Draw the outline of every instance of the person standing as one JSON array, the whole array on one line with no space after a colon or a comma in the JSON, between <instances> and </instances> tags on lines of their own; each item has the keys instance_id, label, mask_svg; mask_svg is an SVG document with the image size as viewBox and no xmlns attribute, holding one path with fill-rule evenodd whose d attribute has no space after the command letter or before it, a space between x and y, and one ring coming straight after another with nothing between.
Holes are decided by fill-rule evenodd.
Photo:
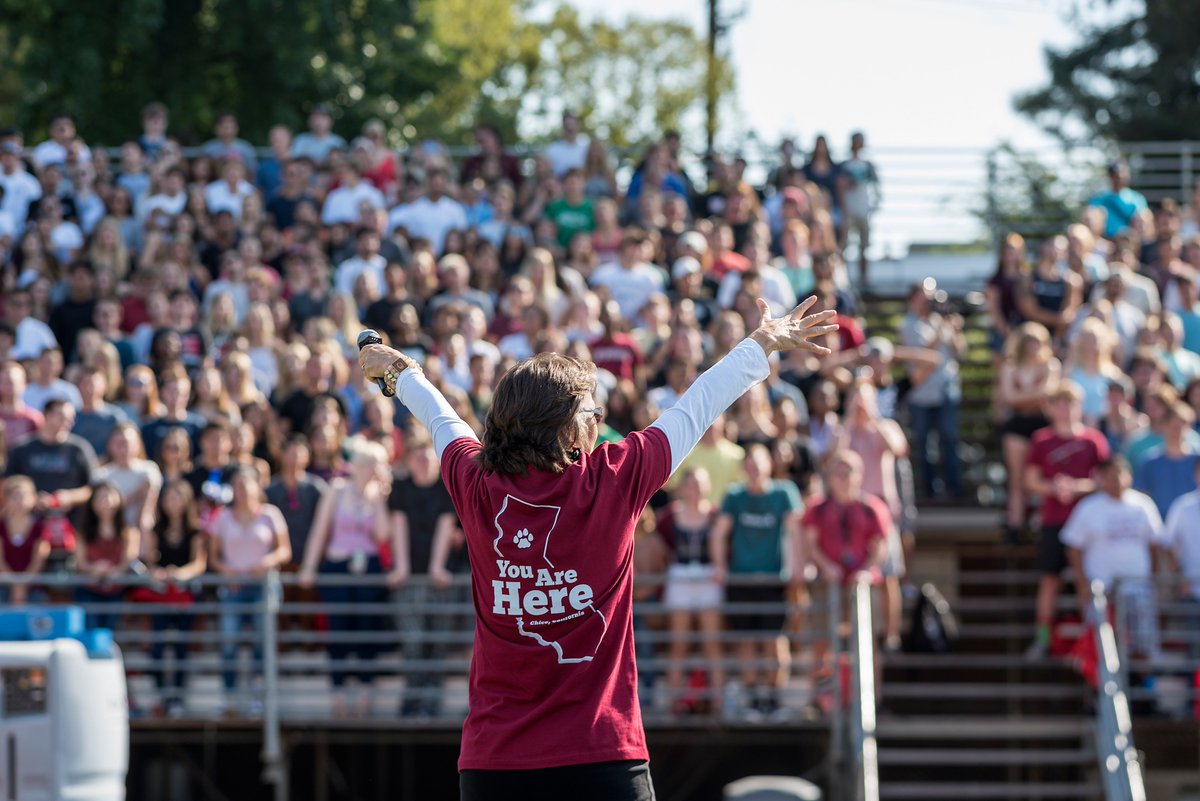
<instances>
[{"instance_id":1,"label":"person standing","mask_svg":"<svg viewBox=\"0 0 1200 801\"><path fill-rule=\"evenodd\" d=\"M930 443L930 437L936 428L944 491L953 497L960 497L963 491L960 461L958 454L958 416L961 399L959 360L966 354L966 343L963 333L963 320L959 314L943 314L933 309L936 285L931 278L912 288L908 302L908 311L901 328L901 344L908 347L935 350L941 355L941 363L933 368L917 363L910 365L912 384L907 400L923 490L926 497L934 497L937 484Z\"/></svg>"},{"instance_id":2,"label":"person standing","mask_svg":"<svg viewBox=\"0 0 1200 801\"><path fill-rule=\"evenodd\" d=\"M1133 650L1142 654L1157 655L1159 646L1153 587L1149 585L1154 565L1153 551L1163 544L1163 524L1153 499L1133 488L1129 463L1119 455L1102 460L1095 471L1098 490L1080 501L1075 507L1059 535L1066 548L1076 586L1077 598L1083 619L1088 619L1091 608L1092 582L1098 581L1110 592L1114 590L1121 597L1116 608L1122 611L1124 633L1132 639Z\"/></svg>"},{"instance_id":3,"label":"person standing","mask_svg":"<svg viewBox=\"0 0 1200 801\"><path fill-rule=\"evenodd\" d=\"M237 669L238 635L243 627L255 628L259 619L256 608L263 600L261 579L268 572L286 565L292 557L286 524L278 509L264 501L257 471L250 466L238 466L231 480L232 499L229 506L220 507L210 527L208 569L230 580L218 586L218 599L223 608L220 614L219 625L221 635L222 681L229 701L237 686ZM244 709L253 715L261 706L248 693ZM261 664L261 640L255 637L254 664Z\"/></svg>"},{"instance_id":4,"label":"person standing","mask_svg":"<svg viewBox=\"0 0 1200 801\"><path fill-rule=\"evenodd\" d=\"M442 479L434 446L427 433L417 429L408 435L405 445L407 474L394 479L389 500L392 529L405 548L396 554L407 563L410 576L415 577L393 592L393 600L400 608L396 618L397 627L404 633L403 646L405 660L415 668L444 654L448 649L431 639L431 633L451 631L453 616L427 612L427 607L458 601L466 602L466 597L454 598L453 575L449 569L450 544L458 530L454 507ZM400 713L403 717L437 717L441 712L441 673L421 667L408 672Z\"/></svg>"},{"instance_id":5,"label":"person standing","mask_svg":"<svg viewBox=\"0 0 1200 801\"><path fill-rule=\"evenodd\" d=\"M865 135L859 131L851 134L850 157L839 165L838 171L842 198L843 223L842 246L847 245L850 233L856 235L861 288L865 289L868 284L868 250L870 243L871 215L880 205L880 181L875 165L861 154L865 147Z\"/></svg>"},{"instance_id":6,"label":"person standing","mask_svg":"<svg viewBox=\"0 0 1200 801\"><path fill-rule=\"evenodd\" d=\"M47 402L44 412L44 424L35 437L12 449L7 462L7 476L25 475L33 481L37 492L37 510L44 515L44 524L52 545L52 552L47 564L56 570L65 567L75 551L76 542L75 529L68 514L89 501L96 468L96 455L87 442L70 433L74 422L75 410L67 401L54 399Z\"/></svg>"},{"instance_id":7,"label":"person standing","mask_svg":"<svg viewBox=\"0 0 1200 801\"><path fill-rule=\"evenodd\" d=\"M1060 383L1047 399L1047 416L1051 425L1036 432L1031 439L1025 475L1026 491L1042 498L1038 567L1041 574L1037 596L1036 637L1025 653L1028 660L1043 659L1048 652L1051 630L1055 617L1056 603L1061 585L1061 574L1067 566L1067 557L1060 534L1078 500L1096 490L1093 472L1110 454L1107 440L1102 433L1082 424L1082 391L1073 382Z\"/></svg>"},{"instance_id":8,"label":"person standing","mask_svg":"<svg viewBox=\"0 0 1200 801\"><path fill-rule=\"evenodd\" d=\"M395 349L376 344L363 349L358 360L367 379L381 379L430 432L448 490L458 512L471 558L473 598L478 618L471 669L469 711L463 730L459 769L462 801L520 798L530 801L560 799L565 793L576 801L650 801L654 796L638 698L632 619L634 530L651 495L658 491L719 413L748 388L769 376L768 354L803 347L825 356L830 351L809 341L833 331L830 312L804 316L817 300L812 296L786 317L772 320L767 303L759 298L760 326L696 381L680 401L646 429L596 447L602 410L595 404L595 366L554 353L542 353L513 367L498 382L481 441L422 374L417 363Z\"/></svg>"},{"instance_id":9,"label":"person standing","mask_svg":"<svg viewBox=\"0 0 1200 801\"><path fill-rule=\"evenodd\" d=\"M1111 239L1122 231L1131 227L1134 216L1139 212L1148 208L1146 197L1128 186L1130 177L1128 165L1122 161L1114 161L1108 165L1107 173L1110 184L1110 190L1098 194L1089 201L1089 206L1101 207L1106 213L1104 235L1106 239Z\"/></svg>"},{"instance_id":10,"label":"person standing","mask_svg":"<svg viewBox=\"0 0 1200 801\"><path fill-rule=\"evenodd\" d=\"M763 716L780 711L780 693L785 685L790 667L790 649L783 634L786 596L781 585L788 567L794 582L802 579L803 565L800 560L799 521L804 506L798 490L792 481L771 479L772 462L769 450L762 443L748 446L743 466L747 482L731 487L723 500L721 511L710 536L715 583L726 586L726 600L731 606L776 604L777 610L729 613L728 628L746 636L737 644L743 690L750 694L750 709ZM725 715L737 715L738 709L725 709Z\"/></svg>"},{"instance_id":11,"label":"person standing","mask_svg":"<svg viewBox=\"0 0 1200 801\"><path fill-rule=\"evenodd\" d=\"M353 577L384 575L381 547L389 538L388 516L382 481L388 461L386 450L377 443L364 442L358 445L351 459L351 476L335 480L319 504L299 574L300 586L313 588L318 571L331 580L317 589L323 603L339 607L328 614L330 630L337 638L353 632L365 635L366 641L354 642L336 638L329 644L335 716L344 717L349 708L344 688L347 676L355 675L360 684L354 705L354 715L364 717L370 713L370 689L376 673L370 665L377 657L381 645L369 639L382 628L383 617L375 611L356 614L349 607L354 604L379 605L385 603L387 591L382 583L354 582ZM397 586L407 572L401 558L400 565L388 578ZM348 657L354 654L358 660L357 671L350 670ZM392 546L398 554L400 543L397 538Z\"/></svg>"},{"instance_id":12,"label":"person standing","mask_svg":"<svg viewBox=\"0 0 1200 801\"><path fill-rule=\"evenodd\" d=\"M318 504L330 487L324 480L308 472L308 468L311 461L311 451L307 438L302 434L293 434L288 439L283 450L279 472L265 490L267 501L281 511L288 529L293 558L305 554L309 537L316 515Z\"/></svg>"}]
</instances>

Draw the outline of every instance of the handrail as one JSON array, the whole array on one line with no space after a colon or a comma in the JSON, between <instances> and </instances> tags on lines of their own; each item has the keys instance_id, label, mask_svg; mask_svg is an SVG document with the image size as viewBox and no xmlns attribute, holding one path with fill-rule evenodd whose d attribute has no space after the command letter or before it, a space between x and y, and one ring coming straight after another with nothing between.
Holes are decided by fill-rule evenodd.
<instances>
[{"instance_id":1,"label":"handrail","mask_svg":"<svg viewBox=\"0 0 1200 801\"><path fill-rule=\"evenodd\" d=\"M876 733L876 705L875 684L876 678L874 625L873 621L871 587L867 580L858 580L851 590L852 642L853 669L851 676L852 701L851 712L851 747L853 776L852 785L856 801L879 801L879 781Z\"/></svg>"},{"instance_id":2,"label":"handrail","mask_svg":"<svg viewBox=\"0 0 1200 801\"><path fill-rule=\"evenodd\" d=\"M1131 715L1122 677L1122 665L1114 629L1108 615L1108 601L1103 583L1096 580L1092 585L1092 599L1091 612L1095 626L1095 636L1097 652L1097 752L1106 801L1145 801L1146 797L1139 754L1134 746Z\"/></svg>"}]
</instances>

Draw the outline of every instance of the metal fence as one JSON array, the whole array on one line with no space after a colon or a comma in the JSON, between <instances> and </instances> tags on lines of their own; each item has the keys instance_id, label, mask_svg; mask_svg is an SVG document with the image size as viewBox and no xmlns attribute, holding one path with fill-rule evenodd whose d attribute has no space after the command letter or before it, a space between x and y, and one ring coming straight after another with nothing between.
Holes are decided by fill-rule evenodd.
<instances>
[{"instance_id":1,"label":"metal fence","mask_svg":"<svg viewBox=\"0 0 1200 801\"><path fill-rule=\"evenodd\" d=\"M346 724L386 719L402 725L457 724L466 714L466 683L473 640L474 618L468 575L457 576L449 586L435 586L423 576L413 577L400 588L388 589L385 576L317 576L313 587L302 587L296 575L272 572L251 580L208 574L182 585L167 587L137 575L121 576L100 587L90 578L67 574L41 575L30 584L30 603L40 606L73 603L83 607L90 627L111 628L129 674L132 715L194 719L275 717L293 723L336 719ZM719 721L741 724L815 721L842 707L840 682L832 680L832 642L836 647L840 612L827 588L790 587L772 577L732 576L730 586L770 588L778 600L725 602L712 612L721 620L777 619L784 624L774 631L723 624L716 630L703 631L696 620L671 628L671 615L681 616L656 596L636 603L634 620L645 717L648 722L704 726ZM765 672L777 664L773 652L782 655L789 682L780 689L778 714L758 715L737 697L739 673L752 668ZM740 644L777 642L779 649L764 647L749 661L738 654ZM660 595L662 578L639 581L638 590ZM712 686L714 671L734 678L727 687ZM26 583L27 578L0 576L0 588ZM669 687L672 672L684 679Z\"/></svg>"}]
</instances>

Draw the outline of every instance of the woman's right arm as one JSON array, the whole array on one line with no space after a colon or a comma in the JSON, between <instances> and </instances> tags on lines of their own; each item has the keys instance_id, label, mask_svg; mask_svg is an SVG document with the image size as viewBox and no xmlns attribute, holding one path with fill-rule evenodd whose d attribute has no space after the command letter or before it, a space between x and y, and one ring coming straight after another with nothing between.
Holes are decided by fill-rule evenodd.
<instances>
[{"instance_id":1,"label":"woman's right arm","mask_svg":"<svg viewBox=\"0 0 1200 801\"><path fill-rule=\"evenodd\" d=\"M466 437L477 440L474 430L455 412L447 400L425 377L417 362L396 350L383 345L370 345L361 350L359 361L365 375L371 379L383 378L386 372L398 361L403 362L404 368L395 384L395 396L422 424L429 432L439 459L450 442Z\"/></svg>"}]
</instances>

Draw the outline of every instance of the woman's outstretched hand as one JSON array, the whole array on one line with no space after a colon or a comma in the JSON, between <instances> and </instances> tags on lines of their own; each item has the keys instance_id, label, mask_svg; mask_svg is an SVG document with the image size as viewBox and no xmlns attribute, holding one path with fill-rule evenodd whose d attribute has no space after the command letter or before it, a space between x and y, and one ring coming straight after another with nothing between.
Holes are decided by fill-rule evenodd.
<instances>
[{"instance_id":1,"label":"woman's outstretched hand","mask_svg":"<svg viewBox=\"0 0 1200 801\"><path fill-rule=\"evenodd\" d=\"M800 349L808 350L820 356L830 355L830 349L809 340L838 330L838 324L829 322L837 315L833 309L806 316L807 312L819 299L814 295L801 302L793 311L781 318L772 318L767 302L759 297L757 302L761 315L760 326L749 336L769 355L773 352Z\"/></svg>"}]
</instances>

